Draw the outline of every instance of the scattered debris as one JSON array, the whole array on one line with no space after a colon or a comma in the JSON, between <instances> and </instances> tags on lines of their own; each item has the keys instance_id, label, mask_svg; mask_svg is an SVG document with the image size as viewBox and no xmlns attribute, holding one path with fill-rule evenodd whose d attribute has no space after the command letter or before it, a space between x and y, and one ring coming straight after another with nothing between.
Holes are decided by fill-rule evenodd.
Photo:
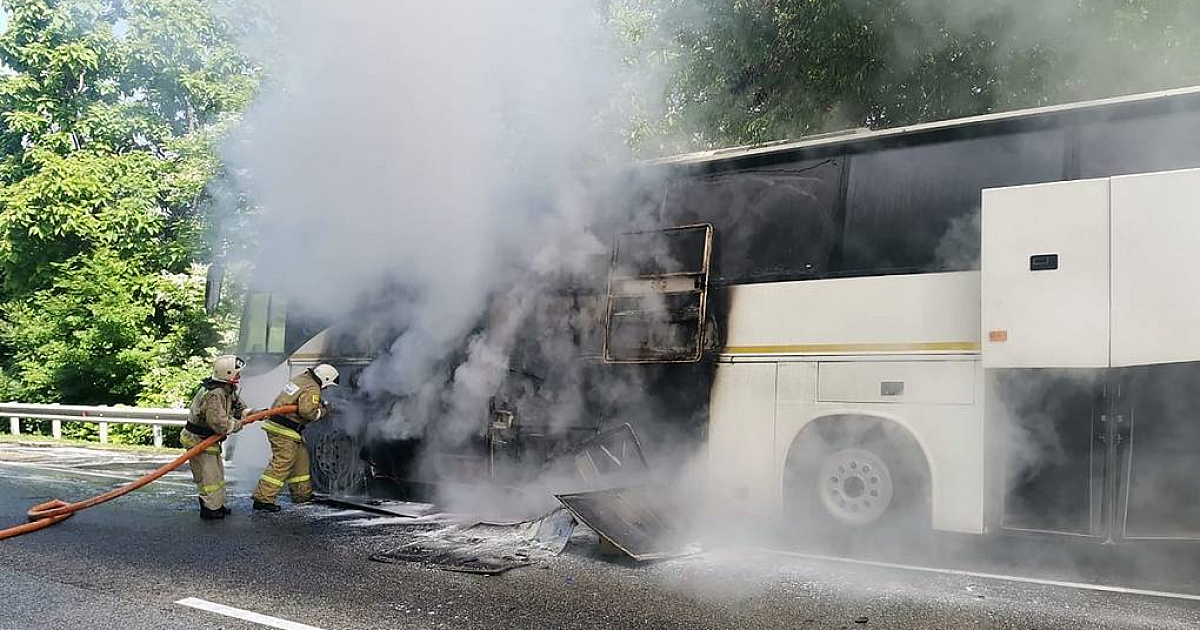
<instances>
[{"instance_id":1,"label":"scattered debris","mask_svg":"<svg viewBox=\"0 0 1200 630\"><path fill-rule=\"evenodd\" d=\"M650 471L636 434L631 425L626 423L598 434L572 447L566 455L573 460L575 470L588 488L596 488L602 485L610 487L643 478Z\"/></svg>"},{"instance_id":2,"label":"scattered debris","mask_svg":"<svg viewBox=\"0 0 1200 630\"><path fill-rule=\"evenodd\" d=\"M679 527L673 523L668 511L661 508L668 493L665 489L653 484L638 485L558 495L558 499L579 521L597 532L601 539L632 558L641 561L677 557L695 552L694 548L685 541Z\"/></svg>"},{"instance_id":3,"label":"scattered debris","mask_svg":"<svg viewBox=\"0 0 1200 630\"><path fill-rule=\"evenodd\" d=\"M869 622L869 618L866 616L860 616L854 619L854 623L859 624L866 624Z\"/></svg>"},{"instance_id":4,"label":"scattered debris","mask_svg":"<svg viewBox=\"0 0 1200 630\"><path fill-rule=\"evenodd\" d=\"M365 511L391 516L418 518L428 516L434 513L436 507L432 504L400 501L390 501L352 497L318 495L315 500L322 503L350 507Z\"/></svg>"},{"instance_id":5,"label":"scattered debris","mask_svg":"<svg viewBox=\"0 0 1200 630\"><path fill-rule=\"evenodd\" d=\"M544 517L530 521L507 524L482 522L463 528L463 532L481 536L499 536L515 534L535 542L553 555L560 555L565 548L575 528L575 519L566 509L556 508Z\"/></svg>"},{"instance_id":6,"label":"scattered debris","mask_svg":"<svg viewBox=\"0 0 1200 630\"><path fill-rule=\"evenodd\" d=\"M413 543L391 552L380 553L370 556L370 560L386 563L398 563L407 562L431 565L443 570L488 575L497 575L506 571L531 564L529 558L521 556L519 552L509 555L488 555L471 553L469 550L452 547L443 547L422 543Z\"/></svg>"},{"instance_id":7,"label":"scattered debris","mask_svg":"<svg viewBox=\"0 0 1200 630\"><path fill-rule=\"evenodd\" d=\"M435 567L444 570L485 575L495 575L560 554L569 540L575 524L573 516L559 507L540 519L513 524L478 523L467 527L452 526L420 535L418 540L404 545L396 550L372 555L371 560L387 563L411 562Z\"/></svg>"}]
</instances>

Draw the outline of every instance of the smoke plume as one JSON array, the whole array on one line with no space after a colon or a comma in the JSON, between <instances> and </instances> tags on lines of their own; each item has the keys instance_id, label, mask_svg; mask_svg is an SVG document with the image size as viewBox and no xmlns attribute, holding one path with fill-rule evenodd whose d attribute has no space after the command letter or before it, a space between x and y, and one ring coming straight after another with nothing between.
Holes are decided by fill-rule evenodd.
<instances>
[{"instance_id":1,"label":"smoke plume","mask_svg":"<svg viewBox=\"0 0 1200 630\"><path fill-rule=\"evenodd\" d=\"M289 298L289 308L340 323L339 332L367 346L387 340L379 355L355 380L370 409L345 409L346 423L365 438L405 439L419 436L435 421L444 439L463 442L483 427L490 399L509 374L514 343L524 324L545 307L538 292L557 278L590 273L612 245L596 225L628 211L615 173L631 160L618 110L631 89L646 89L645 81L632 81L596 4L579 0L545 0L514 6L483 2L398 3L376 0L349 4L301 3L282 9L281 71L247 116L244 131L229 143L227 155L261 206L262 244L255 261L257 283ZM561 410L562 426L580 414L570 375L558 375L566 388L545 396ZM577 358L579 347L556 347L549 340L541 349L543 364Z\"/></svg>"}]
</instances>

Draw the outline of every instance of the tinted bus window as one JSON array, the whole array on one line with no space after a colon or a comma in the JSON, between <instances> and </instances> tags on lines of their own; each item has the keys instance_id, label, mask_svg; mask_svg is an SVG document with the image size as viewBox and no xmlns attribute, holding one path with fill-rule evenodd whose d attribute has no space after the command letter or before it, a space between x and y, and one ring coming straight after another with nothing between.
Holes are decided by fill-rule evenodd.
<instances>
[{"instance_id":1,"label":"tinted bus window","mask_svg":"<svg viewBox=\"0 0 1200 630\"><path fill-rule=\"evenodd\" d=\"M716 283L739 283L808 278L825 274L839 232L836 219L841 178L841 159L826 159L721 173L687 179L675 184L668 193L663 213L664 224L672 225L706 222L714 226L711 280Z\"/></svg>"},{"instance_id":2,"label":"tinted bus window","mask_svg":"<svg viewBox=\"0 0 1200 630\"><path fill-rule=\"evenodd\" d=\"M1059 130L992 136L881 150L851 157L843 260L838 271L852 274L965 269L978 267L978 212L981 190L985 188L1054 181L1064 178L1065 133Z\"/></svg>"},{"instance_id":3,"label":"tinted bus window","mask_svg":"<svg viewBox=\"0 0 1200 630\"><path fill-rule=\"evenodd\" d=\"M244 355L268 353L268 346L269 318L271 295L264 293L254 293L247 297L242 319L240 338L240 353Z\"/></svg>"},{"instance_id":4,"label":"tinted bus window","mask_svg":"<svg viewBox=\"0 0 1200 630\"><path fill-rule=\"evenodd\" d=\"M1080 178L1093 178L1196 167L1200 167L1200 112L1188 111L1135 119L1090 123L1079 126L1079 152Z\"/></svg>"},{"instance_id":5,"label":"tinted bus window","mask_svg":"<svg viewBox=\"0 0 1200 630\"><path fill-rule=\"evenodd\" d=\"M247 296L242 319L239 341L239 351L243 356L264 355L289 355L322 330L328 324L322 320L308 316L294 308L290 308L287 299L280 295L265 293L252 293Z\"/></svg>"}]
</instances>

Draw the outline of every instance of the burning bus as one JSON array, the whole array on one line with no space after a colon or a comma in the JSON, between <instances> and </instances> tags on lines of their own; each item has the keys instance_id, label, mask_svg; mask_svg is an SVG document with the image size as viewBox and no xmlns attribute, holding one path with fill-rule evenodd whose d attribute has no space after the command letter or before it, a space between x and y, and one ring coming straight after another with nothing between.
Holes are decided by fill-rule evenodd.
<instances>
[{"instance_id":1,"label":"burning bus","mask_svg":"<svg viewBox=\"0 0 1200 630\"><path fill-rule=\"evenodd\" d=\"M427 423L419 433L363 441L334 424L309 437L318 479L334 492L393 485L520 483L520 476L600 436L667 462L701 453L712 504L737 513L815 520L829 529L870 533L902 522L934 530L974 534L1019 530L1091 540L1200 539L1200 486L1194 483L1200 439L1195 382L1200 382L1200 274L1200 247L1200 156L1200 87L873 131L855 130L783 143L689 154L637 165L630 211L592 228L613 246L587 270L565 270L495 299L486 317L509 331L504 372L469 430ZM364 348L360 336L309 318L269 292L247 296L240 350L251 362L243 385L249 402L262 407L289 376L321 362L332 362L352 380L387 343ZM389 414L394 400L354 403L355 415ZM460 355L445 357L447 379L472 351L465 338Z\"/></svg>"}]
</instances>

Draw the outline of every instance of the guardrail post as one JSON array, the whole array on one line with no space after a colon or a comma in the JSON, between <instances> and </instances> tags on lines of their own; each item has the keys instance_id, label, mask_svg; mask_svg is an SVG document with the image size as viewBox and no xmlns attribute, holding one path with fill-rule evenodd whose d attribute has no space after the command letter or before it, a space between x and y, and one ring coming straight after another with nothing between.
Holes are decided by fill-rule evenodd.
<instances>
[{"instance_id":1,"label":"guardrail post","mask_svg":"<svg viewBox=\"0 0 1200 630\"><path fill-rule=\"evenodd\" d=\"M109 423L105 422L99 422L99 440L101 444L107 444L109 440Z\"/></svg>"},{"instance_id":2,"label":"guardrail post","mask_svg":"<svg viewBox=\"0 0 1200 630\"><path fill-rule=\"evenodd\" d=\"M62 438L62 424L60 420L52 420L52 435L54 439L58 440Z\"/></svg>"},{"instance_id":3,"label":"guardrail post","mask_svg":"<svg viewBox=\"0 0 1200 630\"><path fill-rule=\"evenodd\" d=\"M155 424L152 428L153 433L154 445L155 447L162 448L163 446L163 431L161 425Z\"/></svg>"},{"instance_id":4,"label":"guardrail post","mask_svg":"<svg viewBox=\"0 0 1200 630\"><path fill-rule=\"evenodd\" d=\"M10 430L12 435L16 436L20 436L20 418L14 417L10 417Z\"/></svg>"}]
</instances>

